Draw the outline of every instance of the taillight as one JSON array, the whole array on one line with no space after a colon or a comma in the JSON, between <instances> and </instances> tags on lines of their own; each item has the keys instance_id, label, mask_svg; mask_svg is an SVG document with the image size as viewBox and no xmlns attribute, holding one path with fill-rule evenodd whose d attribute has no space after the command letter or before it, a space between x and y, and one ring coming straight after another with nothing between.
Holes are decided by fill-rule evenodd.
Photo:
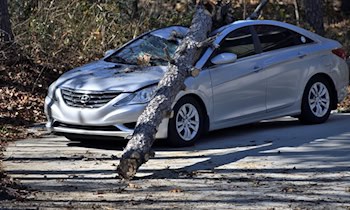
<instances>
[{"instance_id":1,"label":"taillight","mask_svg":"<svg viewBox=\"0 0 350 210\"><path fill-rule=\"evenodd\" d=\"M332 50L332 53L336 55L345 60L347 59L346 51L344 49L340 48Z\"/></svg>"}]
</instances>

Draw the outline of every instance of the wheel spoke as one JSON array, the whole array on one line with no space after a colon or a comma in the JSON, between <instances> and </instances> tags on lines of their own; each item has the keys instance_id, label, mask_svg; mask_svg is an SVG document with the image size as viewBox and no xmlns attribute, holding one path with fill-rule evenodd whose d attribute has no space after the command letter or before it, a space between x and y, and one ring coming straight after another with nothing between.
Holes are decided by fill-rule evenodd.
<instances>
[{"instance_id":1,"label":"wheel spoke","mask_svg":"<svg viewBox=\"0 0 350 210\"><path fill-rule=\"evenodd\" d=\"M176 126L177 126L177 130L181 132L182 130L183 132L184 127L184 123L180 122L178 122Z\"/></svg>"},{"instance_id":2,"label":"wheel spoke","mask_svg":"<svg viewBox=\"0 0 350 210\"><path fill-rule=\"evenodd\" d=\"M186 139L188 134L187 135L187 131L185 127L184 127L183 131L182 138Z\"/></svg>"},{"instance_id":3,"label":"wheel spoke","mask_svg":"<svg viewBox=\"0 0 350 210\"><path fill-rule=\"evenodd\" d=\"M329 101L329 99L325 98L320 98L320 102L321 101L325 103L328 103Z\"/></svg>"},{"instance_id":4,"label":"wheel spoke","mask_svg":"<svg viewBox=\"0 0 350 210\"><path fill-rule=\"evenodd\" d=\"M309 99L309 102L312 104L316 102L316 99Z\"/></svg>"},{"instance_id":5,"label":"wheel spoke","mask_svg":"<svg viewBox=\"0 0 350 210\"><path fill-rule=\"evenodd\" d=\"M191 137L191 132L189 128L185 126L184 131L185 131L184 136L187 140L188 139Z\"/></svg>"},{"instance_id":6,"label":"wheel spoke","mask_svg":"<svg viewBox=\"0 0 350 210\"><path fill-rule=\"evenodd\" d=\"M317 90L316 89L315 91L316 87L312 87L310 91L311 91L312 96L316 96L316 94Z\"/></svg>"},{"instance_id":7,"label":"wheel spoke","mask_svg":"<svg viewBox=\"0 0 350 210\"><path fill-rule=\"evenodd\" d=\"M196 112L193 108L190 108L188 113L187 116L190 120L194 115L195 117Z\"/></svg>"},{"instance_id":8,"label":"wheel spoke","mask_svg":"<svg viewBox=\"0 0 350 210\"><path fill-rule=\"evenodd\" d=\"M196 125L193 124L189 122L188 126L194 131L197 131Z\"/></svg>"},{"instance_id":9,"label":"wheel spoke","mask_svg":"<svg viewBox=\"0 0 350 210\"><path fill-rule=\"evenodd\" d=\"M326 95L327 91L327 89L323 86L321 86L321 91L320 89L319 95L322 96Z\"/></svg>"},{"instance_id":10,"label":"wheel spoke","mask_svg":"<svg viewBox=\"0 0 350 210\"><path fill-rule=\"evenodd\" d=\"M186 114L184 113L186 113L183 109L182 107L179 111L179 113L183 120L185 118Z\"/></svg>"},{"instance_id":11,"label":"wheel spoke","mask_svg":"<svg viewBox=\"0 0 350 210\"><path fill-rule=\"evenodd\" d=\"M321 105L325 108L327 108L327 103L328 101L319 100L321 101L319 102L320 104Z\"/></svg>"},{"instance_id":12,"label":"wheel spoke","mask_svg":"<svg viewBox=\"0 0 350 210\"><path fill-rule=\"evenodd\" d=\"M195 126L199 124L199 121L195 120L190 120L189 123Z\"/></svg>"},{"instance_id":13,"label":"wheel spoke","mask_svg":"<svg viewBox=\"0 0 350 210\"><path fill-rule=\"evenodd\" d=\"M323 115L322 114L323 109L322 108L320 105L321 104L317 104L316 108L317 106L316 111L316 112L318 115L319 116Z\"/></svg>"},{"instance_id":14,"label":"wheel spoke","mask_svg":"<svg viewBox=\"0 0 350 210\"><path fill-rule=\"evenodd\" d=\"M319 83L316 83L315 85L315 89L317 93L319 93L321 88Z\"/></svg>"},{"instance_id":15,"label":"wheel spoke","mask_svg":"<svg viewBox=\"0 0 350 210\"><path fill-rule=\"evenodd\" d=\"M316 104L315 100L314 102L311 103L310 101L310 108L313 109L315 108Z\"/></svg>"}]
</instances>

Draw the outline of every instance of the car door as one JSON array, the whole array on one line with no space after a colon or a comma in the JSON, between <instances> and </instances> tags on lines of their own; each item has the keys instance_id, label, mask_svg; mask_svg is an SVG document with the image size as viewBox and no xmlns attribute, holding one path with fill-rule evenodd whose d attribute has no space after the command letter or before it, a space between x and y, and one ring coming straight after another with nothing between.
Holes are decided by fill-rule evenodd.
<instances>
[{"instance_id":1,"label":"car door","mask_svg":"<svg viewBox=\"0 0 350 210\"><path fill-rule=\"evenodd\" d=\"M262 51L261 58L264 59L263 64L264 72L267 78L266 107L268 112L275 111L291 106L296 102L298 97L303 90L302 83L302 79L307 77L309 64L307 53L309 46L314 41L302 35L283 27L271 25L255 25L254 27L259 38L260 46Z\"/></svg>"},{"instance_id":2,"label":"car door","mask_svg":"<svg viewBox=\"0 0 350 210\"><path fill-rule=\"evenodd\" d=\"M230 33L221 41L219 49L215 50L211 57L212 58L221 53L227 52L237 54L237 60L233 63L217 65L209 63L209 69L212 82L213 100L213 125L212 129L220 128L237 124L249 118L255 118L257 113L265 113L266 111L265 100L266 94L266 77L261 67L261 61L254 43L254 37L251 32L251 27L247 26L239 29L237 29Z\"/></svg>"}]
</instances>

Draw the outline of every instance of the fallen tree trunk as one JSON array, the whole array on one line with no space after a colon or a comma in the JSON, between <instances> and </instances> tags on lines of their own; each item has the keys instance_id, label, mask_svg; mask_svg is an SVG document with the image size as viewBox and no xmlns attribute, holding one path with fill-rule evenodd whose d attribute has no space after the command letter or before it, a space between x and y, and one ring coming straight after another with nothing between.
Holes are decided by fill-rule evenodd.
<instances>
[{"instance_id":1,"label":"fallen tree trunk","mask_svg":"<svg viewBox=\"0 0 350 210\"><path fill-rule=\"evenodd\" d=\"M207 37L213 26L218 27L220 22L223 23L227 13L228 3L221 3L217 4L216 1L205 1L208 3L198 3L189 32L176 50L173 60L169 63L167 71L159 83L155 95L138 119L138 121L132 137L124 150L117 170L119 175L125 179L129 179L133 178L139 168L143 163L147 162L149 158L155 156L151 149L159 125L162 119L171 113L171 107L178 93L185 88L184 81L188 76L198 74L198 70L191 71L195 63L198 59L202 48L210 42Z\"/></svg>"}]
</instances>

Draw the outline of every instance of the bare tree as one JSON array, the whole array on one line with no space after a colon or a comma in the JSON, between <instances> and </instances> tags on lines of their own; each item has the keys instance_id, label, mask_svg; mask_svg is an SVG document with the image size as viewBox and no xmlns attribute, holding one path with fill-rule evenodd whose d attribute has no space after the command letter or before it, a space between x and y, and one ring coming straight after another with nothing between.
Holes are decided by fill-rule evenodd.
<instances>
[{"instance_id":1,"label":"bare tree","mask_svg":"<svg viewBox=\"0 0 350 210\"><path fill-rule=\"evenodd\" d=\"M304 9L305 15L305 20L313 27L317 34L324 35L325 31L324 27L323 14L323 1L321 0L303 0L303 4L302 5Z\"/></svg>"},{"instance_id":2,"label":"bare tree","mask_svg":"<svg viewBox=\"0 0 350 210\"><path fill-rule=\"evenodd\" d=\"M350 1L348 0L342 0L342 4L341 7L343 12L348 15L350 14Z\"/></svg>"},{"instance_id":3,"label":"bare tree","mask_svg":"<svg viewBox=\"0 0 350 210\"><path fill-rule=\"evenodd\" d=\"M10 20L8 9L8 5L7 0L0 0L0 42L12 42L14 37L12 32Z\"/></svg>"},{"instance_id":4,"label":"bare tree","mask_svg":"<svg viewBox=\"0 0 350 210\"><path fill-rule=\"evenodd\" d=\"M345 14L350 14L350 1L348 0L333 0L332 2L331 0L334 9L337 11L340 11Z\"/></svg>"},{"instance_id":5,"label":"bare tree","mask_svg":"<svg viewBox=\"0 0 350 210\"><path fill-rule=\"evenodd\" d=\"M294 9L295 13L296 21L297 21L297 25L300 26L300 18L298 4L297 0L293 0Z\"/></svg>"},{"instance_id":6,"label":"bare tree","mask_svg":"<svg viewBox=\"0 0 350 210\"><path fill-rule=\"evenodd\" d=\"M138 121L132 137L125 148L117 170L120 176L125 179L132 179L140 166L149 160L154 154L151 149L159 125L164 117L170 116L172 103L173 103L178 92L185 89L184 81L190 75L195 76L199 73L199 69L193 69L194 64L198 59L203 48L211 44L212 39L206 37L213 27L218 27L230 19L230 15L227 15L229 5L228 1L204 0L197 3L196 9L189 32L182 41L175 53L173 60L169 62L168 69L164 76L159 83L155 95L138 119Z\"/></svg>"}]
</instances>

